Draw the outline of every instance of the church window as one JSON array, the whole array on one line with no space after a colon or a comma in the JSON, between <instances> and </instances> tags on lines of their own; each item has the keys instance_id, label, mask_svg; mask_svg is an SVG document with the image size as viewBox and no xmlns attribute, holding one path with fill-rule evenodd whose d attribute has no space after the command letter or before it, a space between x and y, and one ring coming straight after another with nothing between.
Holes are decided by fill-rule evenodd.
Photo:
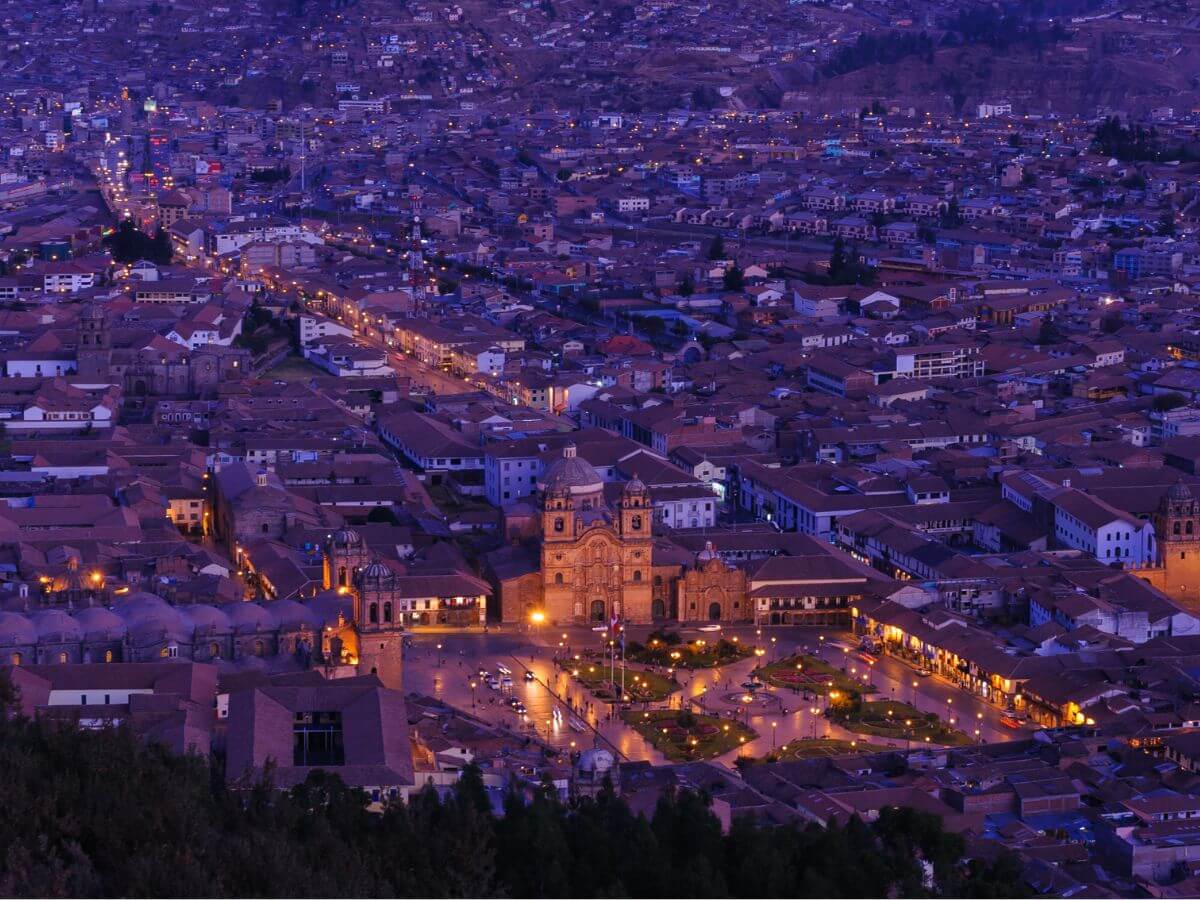
<instances>
[{"instance_id":1,"label":"church window","mask_svg":"<svg viewBox=\"0 0 1200 900\"><path fill-rule=\"evenodd\" d=\"M1181 534L1181 523L1177 521L1173 525L1173 534L1177 536Z\"/></svg>"},{"instance_id":2,"label":"church window","mask_svg":"<svg viewBox=\"0 0 1200 900\"><path fill-rule=\"evenodd\" d=\"M561 573L556 573L554 578L555 584L560 585L564 583L563 574Z\"/></svg>"},{"instance_id":3,"label":"church window","mask_svg":"<svg viewBox=\"0 0 1200 900\"><path fill-rule=\"evenodd\" d=\"M262 533L268 533L269 529L269 523L264 523L261 525L261 529Z\"/></svg>"},{"instance_id":4,"label":"church window","mask_svg":"<svg viewBox=\"0 0 1200 900\"><path fill-rule=\"evenodd\" d=\"M14 652L10 658L11 664L14 666L20 666L22 663L22 654L18 652Z\"/></svg>"},{"instance_id":5,"label":"church window","mask_svg":"<svg viewBox=\"0 0 1200 900\"><path fill-rule=\"evenodd\" d=\"M565 523L563 518L560 517L555 519L554 524L554 531L560 533L564 531L564 527Z\"/></svg>"},{"instance_id":6,"label":"church window","mask_svg":"<svg viewBox=\"0 0 1200 900\"><path fill-rule=\"evenodd\" d=\"M633 580L636 582L640 582L642 579L642 574L640 570L634 570L633 575Z\"/></svg>"},{"instance_id":7,"label":"church window","mask_svg":"<svg viewBox=\"0 0 1200 900\"><path fill-rule=\"evenodd\" d=\"M368 621L372 624L377 624L379 620L378 617L378 605L373 603L368 606Z\"/></svg>"},{"instance_id":8,"label":"church window","mask_svg":"<svg viewBox=\"0 0 1200 900\"><path fill-rule=\"evenodd\" d=\"M210 658L214 659L218 659L220 656L220 646L217 642L212 642L209 647Z\"/></svg>"},{"instance_id":9,"label":"church window","mask_svg":"<svg viewBox=\"0 0 1200 900\"><path fill-rule=\"evenodd\" d=\"M642 529L642 519L641 515L634 515L631 519L631 525L632 529L636 531Z\"/></svg>"},{"instance_id":10,"label":"church window","mask_svg":"<svg viewBox=\"0 0 1200 900\"><path fill-rule=\"evenodd\" d=\"M1194 522L1190 520L1186 523L1185 530L1186 535L1192 535L1194 532Z\"/></svg>"},{"instance_id":11,"label":"church window","mask_svg":"<svg viewBox=\"0 0 1200 900\"><path fill-rule=\"evenodd\" d=\"M265 655L265 643L261 640L256 640L254 643L254 655L261 657Z\"/></svg>"},{"instance_id":12,"label":"church window","mask_svg":"<svg viewBox=\"0 0 1200 900\"><path fill-rule=\"evenodd\" d=\"M66 664L68 661L68 656L67 652L63 651L58 654L58 662L61 664Z\"/></svg>"},{"instance_id":13,"label":"church window","mask_svg":"<svg viewBox=\"0 0 1200 900\"><path fill-rule=\"evenodd\" d=\"M390 601L383 604L383 621L389 623L393 622L393 607Z\"/></svg>"},{"instance_id":14,"label":"church window","mask_svg":"<svg viewBox=\"0 0 1200 900\"><path fill-rule=\"evenodd\" d=\"M110 649L105 651L104 658L105 663L111 663L113 660L113 651Z\"/></svg>"},{"instance_id":15,"label":"church window","mask_svg":"<svg viewBox=\"0 0 1200 900\"><path fill-rule=\"evenodd\" d=\"M661 574L654 576L654 586L661 586L663 582Z\"/></svg>"}]
</instances>

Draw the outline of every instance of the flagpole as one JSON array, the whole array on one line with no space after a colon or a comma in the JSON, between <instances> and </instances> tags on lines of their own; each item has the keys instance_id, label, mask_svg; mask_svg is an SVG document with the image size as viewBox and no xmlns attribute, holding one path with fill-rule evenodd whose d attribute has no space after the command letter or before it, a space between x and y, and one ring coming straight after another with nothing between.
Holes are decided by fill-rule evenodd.
<instances>
[{"instance_id":1,"label":"flagpole","mask_svg":"<svg viewBox=\"0 0 1200 900\"><path fill-rule=\"evenodd\" d=\"M622 702L624 702L626 683L626 630L623 620L620 624L621 668L622 673L621 684L621 696Z\"/></svg>"}]
</instances>

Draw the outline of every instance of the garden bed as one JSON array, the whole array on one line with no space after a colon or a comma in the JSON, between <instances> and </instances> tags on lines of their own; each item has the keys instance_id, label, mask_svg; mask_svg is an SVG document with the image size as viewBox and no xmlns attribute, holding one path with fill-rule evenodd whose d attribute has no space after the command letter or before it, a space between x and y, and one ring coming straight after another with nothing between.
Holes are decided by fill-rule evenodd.
<instances>
[{"instance_id":1,"label":"garden bed","mask_svg":"<svg viewBox=\"0 0 1200 900\"><path fill-rule=\"evenodd\" d=\"M619 663L614 672L611 666L600 660L589 660L585 659L566 663L560 661L559 665L588 688L598 699L615 700L621 683L621 672ZM625 695L630 698L629 702L655 702L664 700L681 686L675 681L657 673L627 667L625 673Z\"/></svg>"},{"instance_id":2,"label":"garden bed","mask_svg":"<svg viewBox=\"0 0 1200 900\"><path fill-rule=\"evenodd\" d=\"M798 654L760 668L756 671L763 681L780 688L831 696L835 693L845 696L876 692L875 685L857 680L826 662L813 656Z\"/></svg>"},{"instance_id":3,"label":"garden bed","mask_svg":"<svg viewBox=\"0 0 1200 900\"><path fill-rule=\"evenodd\" d=\"M831 719L854 733L877 736L900 741L955 746L968 744L972 741L967 734L952 728L942 722L936 713L923 713L907 703L895 701L875 701L871 702L848 703L831 706L829 713Z\"/></svg>"},{"instance_id":4,"label":"garden bed","mask_svg":"<svg viewBox=\"0 0 1200 900\"><path fill-rule=\"evenodd\" d=\"M672 762L716 758L757 737L757 732L740 722L713 716L675 710L662 710L642 711L628 710L622 713L623 721L635 729Z\"/></svg>"}]
</instances>

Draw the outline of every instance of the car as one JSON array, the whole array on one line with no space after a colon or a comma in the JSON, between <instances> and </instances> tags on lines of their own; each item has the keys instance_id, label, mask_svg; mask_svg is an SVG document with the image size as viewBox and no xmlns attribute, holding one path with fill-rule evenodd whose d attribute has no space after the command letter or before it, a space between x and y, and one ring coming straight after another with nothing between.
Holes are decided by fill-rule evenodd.
<instances>
[{"instance_id":1,"label":"car","mask_svg":"<svg viewBox=\"0 0 1200 900\"><path fill-rule=\"evenodd\" d=\"M526 706L522 703L518 703L514 708L517 714L524 715L528 712Z\"/></svg>"},{"instance_id":2,"label":"car","mask_svg":"<svg viewBox=\"0 0 1200 900\"><path fill-rule=\"evenodd\" d=\"M499 691L500 687L500 683L499 679L492 677L487 680L487 684L490 689Z\"/></svg>"},{"instance_id":3,"label":"car","mask_svg":"<svg viewBox=\"0 0 1200 900\"><path fill-rule=\"evenodd\" d=\"M932 676L933 674L932 670L926 668L922 668L917 671L918 677L925 678Z\"/></svg>"},{"instance_id":4,"label":"car","mask_svg":"<svg viewBox=\"0 0 1200 900\"><path fill-rule=\"evenodd\" d=\"M864 651L860 651L858 655L860 659L861 659L869 664L874 664L877 662L877 658L873 655L869 653Z\"/></svg>"},{"instance_id":5,"label":"car","mask_svg":"<svg viewBox=\"0 0 1200 900\"><path fill-rule=\"evenodd\" d=\"M536 676L534 674L531 670L526 670L524 674L524 681L531 682L536 680Z\"/></svg>"},{"instance_id":6,"label":"car","mask_svg":"<svg viewBox=\"0 0 1200 900\"><path fill-rule=\"evenodd\" d=\"M500 680L500 685L503 690L507 690L512 688L514 684L513 680L509 676L505 675Z\"/></svg>"},{"instance_id":7,"label":"car","mask_svg":"<svg viewBox=\"0 0 1200 900\"><path fill-rule=\"evenodd\" d=\"M1010 714L1005 714L1000 720L1002 725L1011 729L1017 729L1021 728L1023 724L1021 720L1015 716Z\"/></svg>"},{"instance_id":8,"label":"car","mask_svg":"<svg viewBox=\"0 0 1200 900\"><path fill-rule=\"evenodd\" d=\"M496 668L499 673L504 676L511 676L511 669L504 665L498 663Z\"/></svg>"},{"instance_id":9,"label":"car","mask_svg":"<svg viewBox=\"0 0 1200 900\"><path fill-rule=\"evenodd\" d=\"M607 626L601 625L595 626L590 629L596 633L602 633L607 632L608 629Z\"/></svg>"},{"instance_id":10,"label":"car","mask_svg":"<svg viewBox=\"0 0 1200 900\"><path fill-rule=\"evenodd\" d=\"M697 630L703 632L717 632L721 630L722 626L719 624L708 624L699 626Z\"/></svg>"},{"instance_id":11,"label":"car","mask_svg":"<svg viewBox=\"0 0 1200 900\"><path fill-rule=\"evenodd\" d=\"M510 697L505 701L508 706L515 708L520 702L516 697Z\"/></svg>"}]
</instances>

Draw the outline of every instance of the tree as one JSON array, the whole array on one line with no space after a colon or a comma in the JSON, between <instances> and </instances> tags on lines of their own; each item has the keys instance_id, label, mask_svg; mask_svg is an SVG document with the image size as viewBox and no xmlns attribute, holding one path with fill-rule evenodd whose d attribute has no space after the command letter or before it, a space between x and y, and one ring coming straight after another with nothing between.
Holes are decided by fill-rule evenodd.
<instances>
[{"instance_id":1,"label":"tree","mask_svg":"<svg viewBox=\"0 0 1200 900\"><path fill-rule=\"evenodd\" d=\"M745 285L744 271L736 264L725 270L723 277L723 286L726 291L733 292L739 292L743 290Z\"/></svg>"},{"instance_id":2,"label":"tree","mask_svg":"<svg viewBox=\"0 0 1200 900\"><path fill-rule=\"evenodd\" d=\"M846 267L847 261L845 253L845 244L841 235L836 235L834 239L829 261L829 277L831 282L836 282L840 278Z\"/></svg>"},{"instance_id":3,"label":"tree","mask_svg":"<svg viewBox=\"0 0 1200 900\"><path fill-rule=\"evenodd\" d=\"M564 183L570 180L572 176L572 170L565 168L561 168L557 170L555 177L558 181Z\"/></svg>"},{"instance_id":4,"label":"tree","mask_svg":"<svg viewBox=\"0 0 1200 900\"><path fill-rule=\"evenodd\" d=\"M1151 405L1153 410L1157 412L1166 412L1188 404L1187 398L1181 394L1174 392L1164 394L1156 395L1153 400Z\"/></svg>"},{"instance_id":5,"label":"tree","mask_svg":"<svg viewBox=\"0 0 1200 900\"><path fill-rule=\"evenodd\" d=\"M691 297L695 291L695 285L691 275L685 275L679 287L678 291L681 297Z\"/></svg>"},{"instance_id":6,"label":"tree","mask_svg":"<svg viewBox=\"0 0 1200 900\"><path fill-rule=\"evenodd\" d=\"M941 218L941 227L946 228L958 228L962 223L962 218L957 197L952 197L943 212Z\"/></svg>"},{"instance_id":7,"label":"tree","mask_svg":"<svg viewBox=\"0 0 1200 900\"><path fill-rule=\"evenodd\" d=\"M5 774L6 821L0 824L0 889L4 896L325 896L619 897L934 896L997 897L1025 895L1020 868L1009 854L969 860L963 838L945 831L939 817L909 809L884 809L874 823L852 818L843 825L770 824L739 816L725 834L704 793L681 789L664 791L649 815L634 814L607 782L594 798L581 797L564 806L548 782L506 796L503 817L493 815L478 766L466 766L456 784L441 795L430 786L373 814L365 792L318 768L289 791L271 788L271 772L235 792L227 789L219 763L197 755L175 756L160 745L141 743L129 728L81 729L60 721L22 717L10 679L0 676L0 768ZM925 862L933 868L933 885L923 884ZM678 721L695 723L691 713L683 712Z\"/></svg>"},{"instance_id":8,"label":"tree","mask_svg":"<svg viewBox=\"0 0 1200 900\"><path fill-rule=\"evenodd\" d=\"M1063 336L1053 316L1046 315L1042 317L1036 342L1039 345L1059 343L1063 340Z\"/></svg>"},{"instance_id":9,"label":"tree","mask_svg":"<svg viewBox=\"0 0 1200 900\"><path fill-rule=\"evenodd\" d=\"M722 260L726 258L726 251L722 235L718 234L711 243L708 250L708 259L711 261Z\"/></svg>"}]
</instances>

